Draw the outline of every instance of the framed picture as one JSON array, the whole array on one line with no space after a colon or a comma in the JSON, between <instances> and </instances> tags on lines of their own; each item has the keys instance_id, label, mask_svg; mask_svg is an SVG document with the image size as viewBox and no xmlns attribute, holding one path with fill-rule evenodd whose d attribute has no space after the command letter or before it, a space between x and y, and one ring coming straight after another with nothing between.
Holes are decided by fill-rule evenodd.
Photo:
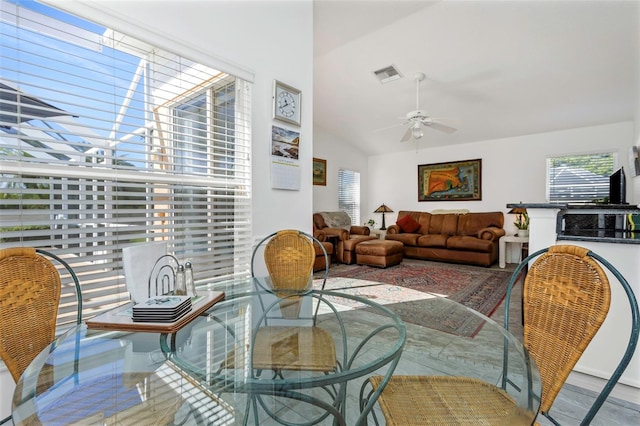
<instances>
[{"instance_id":1,"label":"framed picture","mask_svg":"<svg viewBox=\"0 0 640 426\"><path fill-rule=\"evenodd\" d=\"M301 100L301 91L281 82L274 80L273 103L273 118L291 124L299 126L301 122L300 116Z\"/></svg>"},{"instance_id":2,"label":"framed picture","mask_svg":"<svg viewBox=\"0 0 640 426\"><path fill-rule=\"evenodd\" d=\"M313 185L317 185L326 186L326 160L317 158L313 158Z\"/></svg>"},{"instance_id":3,"label":"framed picture","mask_svg":"<svg viewBox=\"0 0 640 426\"><path fill-rule=\"evenodd\" d=\"M418 201L458 201L481 200L481 159L468 160L452 162L418 165Z\"/></svg>"},{"instance_id":4,"label":"framed picture","mask_svg":"<svg viewBox=\"0 0 640 426\"><path fill-rule=\"evenodd\" d=\"M272 140L271 155L279 157L289 158L299 160L300 133L296 131L291 130L276 126L272 126Z\"/></svg>"}]
</instances>

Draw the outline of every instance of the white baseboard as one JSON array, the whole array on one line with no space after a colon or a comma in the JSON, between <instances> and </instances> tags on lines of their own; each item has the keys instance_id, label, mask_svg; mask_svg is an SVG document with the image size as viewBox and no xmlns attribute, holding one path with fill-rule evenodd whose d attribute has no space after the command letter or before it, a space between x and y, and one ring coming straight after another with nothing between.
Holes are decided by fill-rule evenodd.
<instances>
[{"instance_id":1,"label":"white baseboard","mask_svg":"<svg viewBox=\"0 0 640 426\"><path fill-rule=\"evenodd\" d=\"M578 372L574 370L570 374L566 383L570 384L599 393L606 383L606 380L598 377ZM636 404L640 404L640 388L620 383L618 383L611 392L610 396L617 398Z\"/></svg>"}]
</instances>

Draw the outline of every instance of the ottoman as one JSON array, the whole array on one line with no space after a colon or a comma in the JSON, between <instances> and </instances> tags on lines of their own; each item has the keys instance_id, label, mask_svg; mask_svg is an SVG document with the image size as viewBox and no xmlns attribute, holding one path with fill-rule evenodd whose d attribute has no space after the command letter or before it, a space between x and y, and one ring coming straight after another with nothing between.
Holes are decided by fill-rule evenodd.
<instances>
[{"instance_id":1,"label":"ottoman","mask_svg":"<svg viewBox=\"0 0 640 426\"><path fill-rule=\"evenodd\" d=\"M402 263L404 246L402 242L390 240L380 240L376 239L360 242L356 247L356 264L363 265L375 266L384 268Z\"/></svg>"}]
</instances>

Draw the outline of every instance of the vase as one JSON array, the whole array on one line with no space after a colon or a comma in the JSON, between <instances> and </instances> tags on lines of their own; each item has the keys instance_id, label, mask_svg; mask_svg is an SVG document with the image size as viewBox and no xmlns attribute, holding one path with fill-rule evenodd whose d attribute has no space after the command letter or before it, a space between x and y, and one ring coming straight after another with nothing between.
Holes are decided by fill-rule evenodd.
<instances>
[{"instance_id":1,"label":"vase","mask_svg":"<svg viewBox=\"0 0 640 426\"><path fill-rule=\"evenodd\" d=\"M529 233L529 230L527 229L518 229L517 234L520 237L528 237Z\"/></svg>"}]
</instances>

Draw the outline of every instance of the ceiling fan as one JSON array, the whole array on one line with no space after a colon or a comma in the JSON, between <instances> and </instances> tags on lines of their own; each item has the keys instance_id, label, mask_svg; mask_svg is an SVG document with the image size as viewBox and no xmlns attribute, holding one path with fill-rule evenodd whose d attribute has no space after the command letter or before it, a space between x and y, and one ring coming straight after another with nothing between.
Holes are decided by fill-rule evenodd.
<instances>
[{"instance_id":1,"label":"ceiling fan","mask_svg":"<svg viewBox=\"0 0 640 426\"><path fill-rule=\"evenodd\" d=\"M413 75L416 82L416 110L408 112L405 117L399 117L405 121L400 124L392 126L391 127L409 125L400 142L405 142L412 139L416 140L423 137L423 126L432 128L449 134L455 132L457 129L436 121L433 117L429 116L426 111L420 109L419 100L419 90L420 82L425 79L425 74L420 72ZM378 129L380 130L389 129L388 128Z\"/></svg>"}]
</instances>

